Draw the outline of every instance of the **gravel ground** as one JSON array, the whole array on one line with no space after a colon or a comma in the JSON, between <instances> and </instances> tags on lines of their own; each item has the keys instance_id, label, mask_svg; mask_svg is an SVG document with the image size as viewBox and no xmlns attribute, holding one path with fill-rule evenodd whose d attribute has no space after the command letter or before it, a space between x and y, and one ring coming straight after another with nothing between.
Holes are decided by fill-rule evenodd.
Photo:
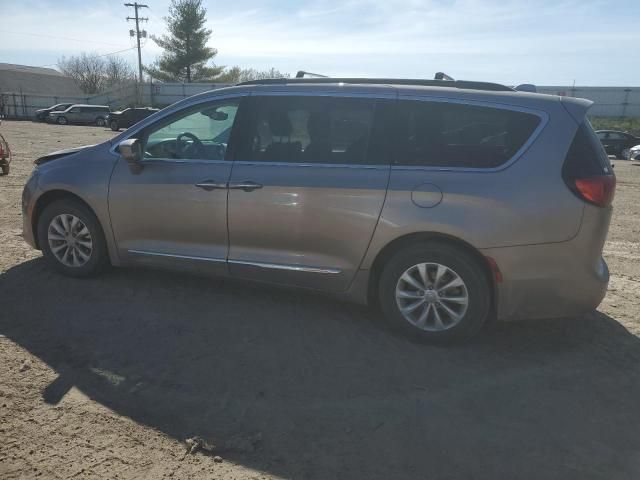
<instances>
[{"instance_id":1,"label":"gravel ground","mask_svg":"<svg viewBox=\"0 0 640 480\"><path fill-rule=\"evenodd\" d=\"M111 131L94 127L75 127L4 121L0 127L15 153L11 175L0 179L0 479L54 478L377 479L531 479L631 479L640 476L640 300L640 166L616 161L618 180L614 216L605 253L612 272L610 290L599 310L581 318L496 324L469 345L452 348L422 347L390 333L372 311L307 294L160 272L116 269L97 279L75 280L54 275L21 239L20 194L35 157L57 149L99 142L113 136ZM201 450L187 454L183 441L197 436L204 442Z\"/></svg>"}]
</instances>

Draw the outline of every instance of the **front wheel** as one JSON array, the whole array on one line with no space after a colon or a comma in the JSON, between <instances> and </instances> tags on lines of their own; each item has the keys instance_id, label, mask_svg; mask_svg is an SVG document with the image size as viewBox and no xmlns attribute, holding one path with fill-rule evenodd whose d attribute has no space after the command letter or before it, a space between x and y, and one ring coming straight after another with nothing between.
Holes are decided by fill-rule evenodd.
<instances>
[{"instance_id":1,"label":"front wheel","mask_svg":"<svg viewBox=\"0 0 640 480\"><path fill-rule=\"evenodd\" d=\"M57 123L61 125L66 125L68 123L66 117L62 116L57 118Z\"/></svg>"},{"instance_id":2,"label":"front wheel","mask_svg":"<svg viewBox=\"0 0 640 480\"><path fill-rule=\"evenodd\" d=\"M104 118L100 117L98 117L95 121L96 126L100 127L104 127L106 124L106 122Z\"/></svg>"},{"instance_id":3,"label":"front wheel","mask_svg":"<svg viewBox=\"0 0 640 480\"><path fill-rule=\"evenodd\" d=\"M118 123L114 120L110 122L110 127L112 131L118 131L119 129Z\"/></svg>"},{"instance_id":4,"label":"front wheel","mask_svg":"<svg viewBox=\"0 0 640 480\"><path fill-rule=\"evenodd\" d=\"M76 277L84 277L94 275L103 269L108 262L107 250L102 229L95 215L85 206L77 201L65 199L56 201L46 207L38 219L38 240L45 258L53 268L66 275Z\"/></svg>"},{"instance_id":5,"label":"front wheel","mask_svg":"<svg viewBox=\"0 0 640 480\"><path fill-rule=\"evenodd\" d=\"M478 332L488 316L491 291L487 277L478 261L464 250L437 242L432 242L413 246L400 251L390 259L384 267L379 280L380 304L385 316L392 326L414 337L431 342L446 343L469 338Z\"/></svg>"}]
</instances>

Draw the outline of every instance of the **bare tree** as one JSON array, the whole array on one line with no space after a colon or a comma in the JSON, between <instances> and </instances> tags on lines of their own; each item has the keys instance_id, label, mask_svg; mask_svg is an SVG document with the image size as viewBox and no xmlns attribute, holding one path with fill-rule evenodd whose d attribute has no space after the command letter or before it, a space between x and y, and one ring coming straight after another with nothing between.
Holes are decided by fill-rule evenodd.
<instances>
[{"instance_id":1,"label":"bare tree","mask_svg":"<svg viewBox=\"0 0 640 480\"><path fill-rule=\"evenodd\" d=\"M79 55L68 58L62 57L58 62L58 66L63 73L72 78L83 92L90 94L98 93L117 84L129 82L135 80L135 72L129 63L121 57L114 56L102 57L94 53L83 53Z\"/></svg>"},{"instance_id":2,"label":"bare tree","mask_svg":"<svg viewBox=\"0 0 640 480\"><path fill-rule=\"evenodd\" d=\"M105 61L105 87L110 87L116 85L135 82L136 78L136 73L132 65L123 58L118 56L108 56Z\"/></svg>"}]
</instances>

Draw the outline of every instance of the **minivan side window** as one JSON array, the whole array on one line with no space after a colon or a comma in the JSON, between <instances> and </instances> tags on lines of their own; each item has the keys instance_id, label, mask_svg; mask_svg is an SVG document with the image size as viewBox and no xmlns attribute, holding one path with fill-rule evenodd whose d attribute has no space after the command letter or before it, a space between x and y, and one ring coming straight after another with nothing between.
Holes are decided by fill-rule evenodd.
<instances>
[{"instance_id":1,"label":"minivan side window","mask_svg":"<svg viewBox=\"0 0 640 480\"><path fill-rule=\"evenodd\" d=\"M374 117L375 99L331 97L282 96L257 96L249 98L241 136L234 159L241 161L342 164L365 164L378 162L368 154L370 136Z\"/></svg>"},{"instance_id":2,"label":"minivan side window","mask_svg":"<svg viewBox=\"0 0 640 480\"><path fill-rule=\"evenodd\" d=\"M398 104L398 146L396 165L477 168L494 168L506 163L529 139L541 121L538 115L505 109L449 102L437 102L400 100Z\"/></svg>"},{"instance_id":3,"label":"minivan side window","mask_svg":"<svg viewBox=\"0 0 640 480\"><path fill-rule=\"evenodd\" d=\"M229 140L240 102L240 99L229 99L195 107L179 113L150 126L145 133L146 138L144 152L144 159L188 159L225 160Z\"/></svg>"}]
</instances>

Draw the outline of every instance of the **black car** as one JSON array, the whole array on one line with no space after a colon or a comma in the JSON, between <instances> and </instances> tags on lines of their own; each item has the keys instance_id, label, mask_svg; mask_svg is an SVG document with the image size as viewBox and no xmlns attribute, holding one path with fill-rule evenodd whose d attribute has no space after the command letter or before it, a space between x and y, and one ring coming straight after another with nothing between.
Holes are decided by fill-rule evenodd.
<instances>
[{"instance_id":1,"label":"black car","mask_svg":"<svg viewBox=\"0 0 640 480\"><path fill-rule=\"evenodd\" d=\"M617 159L622 159L626 158L626 154L629 149L634 146L640 144L640 138L626 132L610 130L600 130L596 132L603 145L607 154L611 155L615 155Z\"/></svg>"},{"instance_id":2,"label":"black car","mask_svg":"<svg viewBox=\"0 0 640 480\"><path fill-rule=\"evenodd\" d=\"M124 110L110 113L107 118L107 123L113 131L117 131L121 128L127 128L133 125L152 114L160 110L159 109L144 107L146 108L128 108Z\"/></svg>"},{"instance_id":3,"label":"black car","mask_svg":"<svg viewBox=\"0 0 640 480\"><path fill-rule=\"evenodd\" d=\"M50 112L59 111L63 111L73 105L73 103L60 103L44 109L40 109L35 111L36 120L41 121L46 121L48 116Z\"/></svg>"}]
</instances>

